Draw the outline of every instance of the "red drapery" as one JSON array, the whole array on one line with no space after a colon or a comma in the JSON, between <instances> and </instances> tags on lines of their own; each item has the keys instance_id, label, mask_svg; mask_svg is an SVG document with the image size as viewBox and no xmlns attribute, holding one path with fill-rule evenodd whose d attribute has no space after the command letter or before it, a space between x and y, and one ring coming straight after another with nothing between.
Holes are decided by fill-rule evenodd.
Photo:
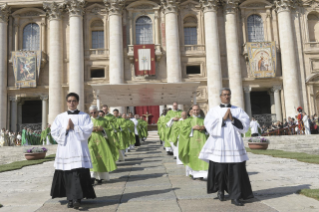
<instances>
[{"instance_id":1,"label":"red drapery","mask_svg":"<svg viewBox=\"0 0 319 212\"><path fill-rule=\"evenodd\" d=\"M142 115L145 115L147 111L149 113L147 114L151 114L151 116L149 116L149 120L148 123L151 124L156 124L160 115L159 112L159 106L138 106L136 107L135 108L135 114L137 114L144 117L143 118L145 121L146 119L146 117Z\"/></svg>"}]
</instances>

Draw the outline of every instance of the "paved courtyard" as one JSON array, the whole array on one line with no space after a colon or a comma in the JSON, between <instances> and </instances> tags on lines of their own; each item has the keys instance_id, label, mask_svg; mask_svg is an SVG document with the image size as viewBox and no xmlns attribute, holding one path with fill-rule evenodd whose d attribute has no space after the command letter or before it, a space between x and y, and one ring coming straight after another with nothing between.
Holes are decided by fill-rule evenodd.
<instances>
[{"instance_id":1,"label":"paved courtyard","mask_svg":"<svg viewBox=\"0 0 319 212\"><path fill-rule=\"evenodd\" d=\"M154 212L161 211L175 212L180 211L249 211L253 212L298 211L319 211L319 201L295 194L297 190L304 188L319 188L319 165L310 164L294 161L296 160L274 158L267 156L249 154L250 159L247 166L254 193L256 198L246 201L245 207L238 207L231 205L230 200L222 202L215 199L216 194L206 194L206 182L198 180L193 180L185 176L185 168L181 165L176 165L175 161L172 156L167 156L159 143L155 132L151 132L148 141L128 154L125 162L118 163L118 169L111 174L111 181L94 187L98 198L91 200L84 200L81 210L86 211L106 211L133 212L138 211L145 212L150 211ZM72 209L67 209L65 199L50 199L49 194L54 170L52 161L43 164L27 167L20 170L0 173L0 203L4 205L0 210L2 212L8 211L23 212L36 211L40 212L61 211L76 211Z\"/></svg>"}]
</instances>

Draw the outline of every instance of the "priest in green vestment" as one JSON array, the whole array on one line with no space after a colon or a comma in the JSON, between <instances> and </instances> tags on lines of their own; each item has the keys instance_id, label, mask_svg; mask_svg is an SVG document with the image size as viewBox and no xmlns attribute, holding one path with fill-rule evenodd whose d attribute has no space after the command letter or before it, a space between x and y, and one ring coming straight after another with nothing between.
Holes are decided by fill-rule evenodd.
<instances>
[{"instance_id":1,"label":"priest in green vestment","mask_svg":"<svg viewBox=\"0 0 319 212\"><path fill-rule=\"evenodd\" d=\"M22 131L21 140L21 146L28 145L26 139L26 127L24 127Z\"/></svg>"},{"instance_id":2,"label":"priest in green vestment","mask_svg":"<svg viewBox=\"0 0 319 212\"><path fill-rule=\"evenodd\" d=\"M179 155L181 160L186 166L186 176L190 176L194 179L199 178L203 179L207 179L208 169L208 163L204 161L199 159L198 157L202 149L205 144L208 137L205 129L204 122L204 117L200 117L200 109L198 105L194 105L192 108L193 113L192 117L187 119L184 123L182 121L181 132L185 137L182 137L180 141L183 146L182 148L180 144L180 151L184 150Z\"/></svg>"},{"instance_id":3,"label":"priest in green vestment","mask_svg":"<svg viewBox=\"0 0 319 212\"><path fill-rule=\"evenodd\" d=\"M164 109L161 115L158 120L157 124L158 134L160 138L160 143L162 144L164 142L165 138L165 129L166 127L165 122L165 118L167 111L168 110Z\"/></svg>"},{"instance_id":4,"label":"priest in green vestment","mask_svg":"<svg viewBox=\"0 0 319 212\"><path fill-rule=\"evenodd\" d=\"M173 109L168 111L165 117L165 125L167 126L165 129L165 144L164 146L166 151L168 155L173 155L173 149L171 145L171 144L177 136L177 131L176 133L173 129L173 127L181 117L181 115L182 111L178 109L178 105L177 102L174 102L173 105Z\"/></svg>"},{"instance_id":5,"label":"priest in green vestment","mask_svg":"<svg viewBox=\"0 0 319 212\"><path fill-rule=\"evenodd\" d=\"M125 131L125 125L124 127L125 121L125 119L119 116L119 111L116 109L114 109L113 112L114 117L116 117L114 123L117 133L119 147L119 161L125 161L124 155L125 155L126 148L128 148L128 140L127 135ZM124 116L125 118L125 113Z\"/></svg>"},{"instance_id":6,"label":"priest in green vestment","mask_svg":"<svg viewBox=\"0 0 319 212\"><path fill-rule=\"evenodd\" d=\"M117 167L109 144L113 142L108 139L105 139L104 134L107 128L108 122L103 118L98 116L98 108L95 106L91 106L90 111L91 119L93 123L93 131L89 139L88 147L89 147L90 154L93 168L91 168L91 178L98 181L99 184L104 180L110 181L109 172L115 171Z\"/></svg>"},{"instance_id":7,"label":"priest in green vestment","mask_svg":"<svg viewBox=\"0 0 319 212\"><path fill-rule=\"evenodd\" d=\"M136 142L135 135L135 126L134 122L131 121L129 116L128 115L126 120L127 124L129 133L129 145L130 143L128 150L129 152L132 149L134 149L134 146Z\"/></svg>"},{"instance_id":8,"label":"priest in green vestment","mask_svg":"<svg viewBox=\"0 0 319 212\"><path fill-rule=\"evenodd\" d=\"M45 130L42 131L41 136L41 142L43 142L43 145L50 145L57 144L56 140L55 142L52 136L51 135L51 126L49 123L48 126Z\"/></svg>"},{"instance_id":9,"label":"priest in green vestment","mask_svg":"<svg viewBox=\"0 0 319 212\"><path fill-rule=\"evenodd\" d=\"M148 122L144 120L142 116L141 116L139 120L140 120L139 122L142 129L142 139L145 141L147 139L148 135Z\"/></svg>"}]
</instances>

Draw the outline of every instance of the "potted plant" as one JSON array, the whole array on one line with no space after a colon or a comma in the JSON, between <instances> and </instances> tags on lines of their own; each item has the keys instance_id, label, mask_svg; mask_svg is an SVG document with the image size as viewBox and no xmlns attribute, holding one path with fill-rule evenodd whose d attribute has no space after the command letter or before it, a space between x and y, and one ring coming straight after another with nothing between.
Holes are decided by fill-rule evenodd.
<instances>
[{"instance_id":1,"label":"potted plant","mask_svg":"<svg viewBox=\"0 0 319 212\"><path fill-rule=\"evenodd\" d=\"M261 150L265 150L267 149L269 144L269 140L263 137L251 137L248 141L248 145L250 149Z\"/></svg>"},{"instance_id":2,"label":"potted plant","mask_svg":"<svg viewBox=\"0 0 319 212\"><path fill-rule=\"evenodd\" d=\"M35 147L28 149L24 149L25 157L27 160L31 160L44 159L48 150L46 148L42 147Z\"/></svg>"}]
</instances>

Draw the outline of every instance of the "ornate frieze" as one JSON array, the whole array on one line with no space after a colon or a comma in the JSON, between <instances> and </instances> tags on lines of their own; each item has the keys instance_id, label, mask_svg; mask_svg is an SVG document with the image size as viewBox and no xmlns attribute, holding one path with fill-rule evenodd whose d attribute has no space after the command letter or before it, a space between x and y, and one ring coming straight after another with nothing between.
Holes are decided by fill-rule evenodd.
<instances>
[{"instance_id":1,"label":"ornate frieze","mask_svg":"<svg viewBox=\"0 0 319 212\"><path fill-rule=\"evenodd\" d=\"M85 12L84 13L85 0L66 0L65 2L67 10L68 10L70 16L83 16Z\"/></svg>"},{"instance_id":2,"label":"ornate frieze","mask_svg":"<svg viewBox=\"0 0 319 212\"><path fill-rule=\"evenodd\" d=\"M161 4L163 7L164 11L166 14L169 13L176 13L178 12L178 8L179 2L176 0L161 0Z\"/></svg>"},{"instance_id":3,"label":"ornate frieze","mask_svg":"<svg viewBox=\"0 0 319 212\"><path fill-rule=\"evenodd\" d=\"M109 15L122 15L122 12L125 5L125 0L104 0L104 3L107 8L108 12L109 10Z\"/></svg>"},{"instance_id":4,"label":"ornate frieze","mask_svg":"<svg viewBox=\"0 0 319 212\"><path fill-rule=\"evenodd\" d=\"M204 12L217 12L218 8L220 5L220 0L200 0L201 6Z\"/></svg>"},{"instance_id":5,"label":"ornate frieze","mask_svg":"<svg viewBox=\"0 0 319 212\"><path fill-rule=\"evenodd\" d=\"M274 2L274 3L276 7L277 13L286 11L290 11L291 9L295 9L295 1L293 0L277 0L275 1Z\"/></svg>"},{"instance_id":6,"label":"ornate frieze","mask_svg":"<svg viewBox=\"0 0 319 212\"><path fill-rule=\"evenodd\" d=\"M64 3L60 3L52 2L53 3L44 2L43 5L44 9L45 9L50 20L55 19L60 19L62 16L62 12L65 6L65 4Z\"/></svg>"},{"instance_id":7,"label":"ornate frieze","mask_svg":"<svg viewBox=\"0 0 319 212\"><path fill-rule=\"evenodd\" d=\"M239 0L223 0L223 2L225 13L236 13L238 9L239 4Z\"/></svg>"},{"instance_id":8,"label":"ornate frieze","mask_svg":"<svg viewBox=\"0 0 319 212\"><path fill-rule=\"evenodd\" d=\"M10 7L7 4L7 3L0 5L0 22L4 22L7 23L8 21L8 17L11 11Z\"/></svg>"}]
</instances>

